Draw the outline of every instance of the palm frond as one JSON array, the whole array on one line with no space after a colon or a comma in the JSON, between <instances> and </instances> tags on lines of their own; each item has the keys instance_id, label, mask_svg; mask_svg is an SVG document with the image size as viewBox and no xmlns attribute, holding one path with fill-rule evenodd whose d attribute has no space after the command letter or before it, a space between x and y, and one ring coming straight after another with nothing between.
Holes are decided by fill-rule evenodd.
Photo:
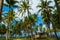
<instances>
[{"instance_id":1,"label":"palm frond","mask_svg":"<svg viewBox=\"0 0 60 40\"><path fill-rule=\"evenodd\" d=\"M17 5L13 5L14 8L21 8Z\"/></svg>"},{"instance_id":2,"label":"palm frond","mask_svg":"<svg viewBox=\"0 0 60 40\"><path fill-rule=\"evenodd\" d=\"M4 6L9 7L9 5L7 4L3 4Z\"/></svg>"},{"instance_id":3,"label":"palm frond","mask_svg":"<svg viewBox=\"0 0 60 40\"><path fill-rule=\"evenodd\" d=\"M43 9L39 9L37 13L40 13L42 10Z\"/></svg>"},{"instance_id":4,"label":"palm frond","mask_svg":"<svg viewBox=\"0 0 60 40\"><path fill-rule=\"evenodd\" d=\"M54 7L52 6L48 6L48 8L54 9Z\"/></svg>"},{"instance_id":5,"label":"palm frond","mask_svg":"<svg viewBox=\"0 0 60 40\"><path fill-rule=\"evenodd\" d=\"M52 1L48 1L47 5L48 3L48 6L51 2L52 4Z\"/></svg>"}]
</instances>

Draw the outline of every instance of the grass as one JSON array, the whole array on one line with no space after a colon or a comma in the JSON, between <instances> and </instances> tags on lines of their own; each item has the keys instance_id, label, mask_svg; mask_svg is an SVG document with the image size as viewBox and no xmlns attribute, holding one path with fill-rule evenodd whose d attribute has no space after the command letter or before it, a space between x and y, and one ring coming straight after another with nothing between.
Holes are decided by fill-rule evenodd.
<instances>
[{"instance_id":1,"label":"grass","mask_svg":"<svg viewBox=\"0 0 60 40\"><path fill-rule=\"evenodd\" d=\"M32 40L30 38L24 39L26 38L10 38L10 40ZM6 40L6 38L0 38L0 40Z\"/></svg>"},{"instance_id":2,"label":"grass","mask_svg":"<svg viewBox=\"0 0 60 40\"><path fill-rule=\"evenodd\" d=\"M23 38L10 38L10 40L31 40L31 38L25 38L27 39ZM38 39L34 39L37 40L56 40L56 38L40 38ZM7 40L4 38L0 38L0 40Z\"/></svg>"}]
</instances>

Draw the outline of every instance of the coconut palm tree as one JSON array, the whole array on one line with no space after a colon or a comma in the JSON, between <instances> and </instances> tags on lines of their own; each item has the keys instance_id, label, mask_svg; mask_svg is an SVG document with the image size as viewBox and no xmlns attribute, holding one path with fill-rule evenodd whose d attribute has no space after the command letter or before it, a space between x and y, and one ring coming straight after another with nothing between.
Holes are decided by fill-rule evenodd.
<instances>
[{"instance_id":1,"label":"coconut palm tree","mask_svg":"<svg viewBox=\"0 0 60 40\"><path fill-rule=\"evenodd\" d=\"M30 15L28 18L28 21L26 18L27 24L27 26L25 26L29 29L27 30L30 30L31 36L31 40L33 35L32 26L34 26L36 21L37 21L37 14L32 14L34 15Z\"/></svg>"},{"instance_id":2,"label":"coconut palm tree","mask_svg":"<svg viewBox=\"0 0 60 40\"><path fill-rule=\"evenodd\" d=\"M57 40L59 40L57 34L57 29L56 31L57 27L59 29L60 28L58 22L58 13L56 9L53 13L55 14L52 14L52 18L51 19L53 27L54 32L56 36Z\"/></svg>"},{"instance_id":3,"label":"coconut palm tree","mask_svg":"<svg viewBox=\"0 0 60 40\"><path fill-rule=\"evenodd\" d=\"M40 5L36 6L39 8L38 13L41 12L42 18L45 23L46 23L46 25L50 31L50 21L51 9L54 7L48 5L52 2L50 1L47 2L47 0L45 1L43 0L39 0L42 2L38 4Z\"/></svg>"},{"instance_id":4,"label":"coconut palm tree","mask_svg":"<svg viewBox=\"0 0 60 40\"><path fill-rule=\"evenodd\" d=\"M59 17L60 13L60 0L54 0L58 13L58 24L60 24L60 15Z\"/></svg>"},{"instance_id":5,"label":"coconut palm tree","mask_svg":"<svg viewBox=\"0 0 60 40\"><path fill-rule=\"evenodd\" d=\"M6 29L6 33L7 37L6 35L6 40L9 40L10 38L10 32L9 31L11 22L14 18L15 15L14 14L13 8L19 7L16 5L14 5L18 2L15 0L6 0L7 4L4 3L4 7L5 6L9 8L9 11L6 18L5 18L8 24L7 31Z\"/></svg>"},{"instance_id":6,"label":"coconut palm tree","mask_svg":"<svg viewBox=\"0 0 60 40\"><path fill-rule=\"evenodd\" d=\"M14 20L16 16L15 17L15 12L12 10L8 11L10 12L4 13L7 14L3 17L5 17L4 20L5 21L7 22L7 26L6 35L6 40L9 40L10 36L10 28L12 20Z\"/></svg>"},{"instance_id":7,"label":"coconut palm tree","mask_svg":"<svg viewBox=\"0 0 60 40\"><path fill-rule=\"evenodd\" d=\"M13 33L19 35L21 34L21 30L23 30L23 26L25 26L21 24L23 24L23 21L21 19L18 23L18 20L16 23L14 28L13 26Z\"/></svg>"},{"instance_id":8,"label":"coconut palm tree","mask_svg":"<svg viewBox=\"0 0 60 40\"><path fill-rule=\"evenodd\" d=\"M57 25L59 26L55 26L59 29L60 27L60 15L59 17L60 13L60 0L54 0L56 8L57 8L57 13L53 14L58 18L56 18L57 20L55 22L56 24ZM58 40L58 36L57 39ZM56 22L57 21L57 23Z\"/></svg>"},{"instance_id":9,"label":"coconut palm tree","mask_svg":"<svg viewBox=\"0 0 60 40\"><path fill-rule=\"evenodd\" d=\"M22 15L27 12L28 16L31 14L30 10L31 8L28 0L21 0L20 5L20 7L19 12L23 14Z\"/></svg>"},{"instance_id":10,"label":"coconut palm tree","mask_svg":"<svg viewBox=\"0 0 60 40\"><path fill-rule=\"evenodd\" d=\"M18 24L21 25L17 27L16 25L17 29L18 29L24 30L25 36L26 39L26 34L28 31L29 29L32 35L32 30L31 30L33 25L36 25L34 24L37 20L36 21L37 17L37 14L34 14L27 17L28 16L26 16L23 21ZM23 25L22 26L22 24L23 24ZM16 31L15 30L15 32L16 32Z\"/></svg>"}]
</instances>

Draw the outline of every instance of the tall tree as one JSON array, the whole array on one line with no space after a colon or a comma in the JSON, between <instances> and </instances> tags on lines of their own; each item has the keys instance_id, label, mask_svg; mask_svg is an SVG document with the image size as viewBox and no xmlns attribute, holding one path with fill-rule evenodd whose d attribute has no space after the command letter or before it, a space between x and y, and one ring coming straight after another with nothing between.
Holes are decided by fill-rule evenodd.
<instances>
[{"instance_id":1,"label":"tall tree","mask_svg":"<svg viewBox=\"0 0 60 40\"><path fill-rule=\"evenodd\" d=\"M50 21L51 9L54 7L48 5L53 1L46 1L48 0L43 1L45 0L40 0L41 4L40 2L39 5L37 7L39 8L38 13L41 12L43 21L47 24L46 25L48 28L50 30ZM49 32L50 32L50 31L49 31Z\"/></svg>"},{"instance_id":2,"label":"tall tree","mask_svg":"<svg viewBox=\"0 0 60 40\"><path fill-rule=\"evenodd\" d=\"M26 24L30 25L26 27L28 27L29 30L30 28L31 38L33 40L32 38L33 34L32 28L35 24L36 27L35 23L37 20L37 14L34 14L28 17L28 23Z\"/></svg>"},{"instance_id":3,"label":"tall tree","mask_svg":"<svg viewBox=\"0 0 60 40\"><path fill-rule=\"evenodd\" d=\"M58 28L59 30L60 26L60 15L59 17L60 13L60 0L54 0L55 4L56 9L57 8L54 12L53 16L52 14L53 18L52 17L53 21L53 27L55 34L57 38L57 40L59 40L56 32L56 28ZM54 20L54 18L55 18L55 19Z\"/></svg>"},{"instance_id":4,"label":"tall tree","mask_svg":"<svg viewBox=\"0 0 60 40\"><path fill-rule=\"evenodd\" d=\"M8 11L10 12L5 13L6 15L4 19L4 21L8 22L7 23L7 27L6 34L6 40L9 40L10 38L10 28L12 20L15 19L15 12L12 10Z\"/></svg>"},{"instance_id":5,"label":"tall tree","mask_svg":"<svg viewBox=\"0 0 60 40\"><path fill-rule=\"evenodd\" d=\"M10 31L9 31L11 20L12 22L14 15L15 17L13 9L15 6L15 8L19 6L15 5L17 2L16 0L6 0L7 4L5 4L3 5L9 8L9 10L8 15L6 20L7 20L8 25L7 28L6 33L7 37L6 35L6 40L10 40Z\"/></svg>"},{"instance_id":6,"label":"tall tree","mask_svg":"<svg viewBox=\"0 0 60 40\"><path fill-rule=\"evenodd\" d=\"M15 26L13 28L13 32L12 30L13 34L20 35L21 35L21 30L23 30L23 28L22 28L24 25L22 20L21 20L18 22L17 20ZM22 24L23 24L23 25L22 26Z\"/></svg>"},{"instance_id":7,"label":"tall tree","mask_svg":"<svg viewBox=\"0 0 60 40\"><path fill-rule=\"evenodd\" d=\"M22 12L22 15L27 12L28 17L31 13L30 11L31 7L28 0L21 0L20 5L20 9L19 10L21 14Z\"/></svg>"},{"instance_id":8,"label":"tall tree","mask_svg":"<svg viewBox=\"0 0 60 40\"><path fill-rule=\"evenodd\" d=\"M54 13L53 15L52 13L52 19L51 17L52 25L53 29L56 36L57 40L60 40L58 39L57 30L55 30L60 28L58 22L58 14L57 10L54 10L53 14Z\"/></svg>"}]
</instances>

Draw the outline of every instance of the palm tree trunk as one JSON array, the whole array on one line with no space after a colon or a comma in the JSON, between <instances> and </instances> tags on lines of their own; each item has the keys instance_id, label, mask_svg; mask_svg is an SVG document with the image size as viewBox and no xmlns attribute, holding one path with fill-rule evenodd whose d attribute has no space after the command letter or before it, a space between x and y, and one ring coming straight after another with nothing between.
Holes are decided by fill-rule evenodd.
<instances>
[{"instance_id":1,"label":"palm tree trunk","mask_svg":"<svg viewBox=\"0 0 60 40\"><path fill-rule=\"evenodd\" d=\"M26 40L26 32L24 33L25 35L25 40Z\"/></svg>"},{"instance_id":2,"label":"palm tree trunk","mask_svg":"<svg viewBox=\"0 0 60 40\"><path fill-rule=\"evenodd\" d=\"M52 25L53 27L56 38L56 40L59 40L56 32L57 32L55 26L54 28L55 24L51 23L54 25Z\"/></svg>"},{"instance_id":3,"label":"palm tree trunk","mask_svg":"<svg viewBox=\"0 0 60 40\"><path fill-rule=\"evenodd\" d=\"M6 32L6 40L10 40L10 29L9 31L10 27L10 24L8 20L8 24Z\"/></svg>"},{"instance_id":4,"label":"palm tree trunk","mask_svg":"<svg viewBox=\"0 0 60 40\"><path fill-rule=\"evenodd\" d=\"M9 30L7 28L6 33L6 40L10 40Z\"/></svg>"},{"instance_id":5,"label":"palm tree trunk","mask_svg":"<svg viewBox=\"0 0 60 40\"><path fill-rule=\"evenodd\" d=\"M50 32L50 35L47 36L51 37L51 33L50 28L50 23L48 21L47 26L49 31L48 35Z\"/></svg>"},{"instance_id":6,"label":"palm tree trunk","mask_svg":"<svg viewBox=\"0 0 60 40\"><path fill-rule=\"evenodd\" d=\"M2 16L2 12L3 0L0 0L0 21L1 23Z\"/></svg>"},{"instance_id":7,"label":"palm tree trunk","mask_svg":"<svg viewBox=\"0 0 60 40\"><path fill-rule=\"evenodd\" d=\"M59 40L58 35L57 37L56 29L54 29L55 37L56 35L56 40Z\"/></svg>"},{"instance_id":8,"label":"palm tree trunk","mask_svg":"<svg viewBox=\"0 0 60 40\"><path fill-rule=\"evenodd\" d=\"M8 18L7 22L8 24L6 32L6 40L10 40L10 29L9 31L10 27L10 22L9 24L10 20ZM9 12L11 8L9 4Z\"/></svg>"},{"instance_id":9,"label":"palm tree trunk","mask_svg":"<svg viewBox=\"0 0 60 40\"><path fill-rule=\"evenodd\" d=\"M33 34L31 29L31 40L33 40Z\"/></svg>"}]
</instances>

